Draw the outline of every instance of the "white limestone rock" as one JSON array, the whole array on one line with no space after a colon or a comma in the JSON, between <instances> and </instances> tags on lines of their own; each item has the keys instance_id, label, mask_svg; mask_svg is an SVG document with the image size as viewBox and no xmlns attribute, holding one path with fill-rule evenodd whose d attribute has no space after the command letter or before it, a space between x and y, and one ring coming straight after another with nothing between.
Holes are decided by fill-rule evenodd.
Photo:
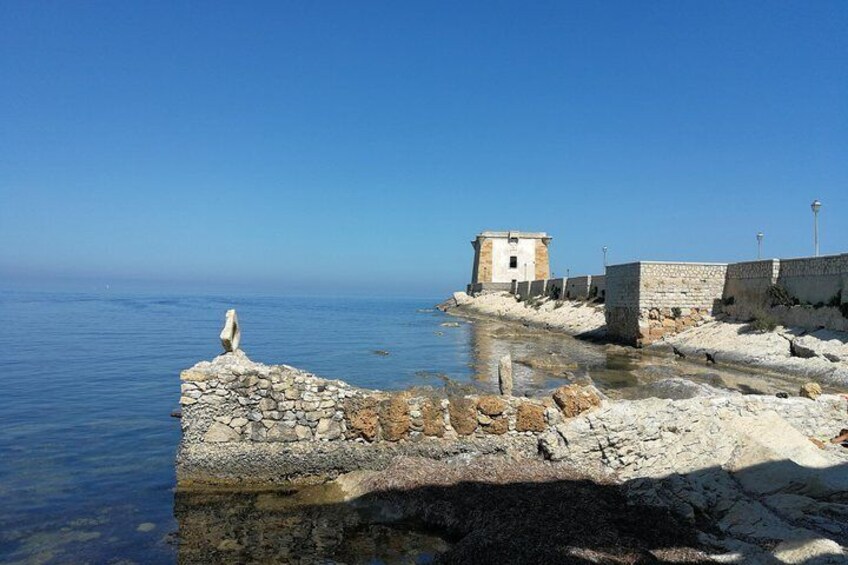
<instances>
[{"instance_id":1,"label":"white limestone rock","mask_svg":"<svg viewBox=\"0 0 848 565\"><path fill-rule=\"evenodd\" d=\"M513 376L511 355L507 354L499 359L498 370L499 388L502 395L507 396L512 396L513 386Z\"/></svg>"},{"instance_id":2,"label":"white limestone rock","mask_svg":"<svg viewBox=\"0 0 848 565\"><path fill-rule=\"evenodd\" d=\"M239 434L229 426L226 425L219 422L214 422L204 436L203 441L207 443L222 443L236 441L239 439Z\"/></svg>"},{"instance_id":3,"label":"white limestone rock","mask_svg":"<svg viewBox=\"0 0 848 565\"><path fill-rule=\"evenodd\" d=\"M237 314L233 308L226 312L225 324L219 336L223 347L226 353L234 352L239 350L240 341L241 337Z\"/></svg>"}]
</instances>

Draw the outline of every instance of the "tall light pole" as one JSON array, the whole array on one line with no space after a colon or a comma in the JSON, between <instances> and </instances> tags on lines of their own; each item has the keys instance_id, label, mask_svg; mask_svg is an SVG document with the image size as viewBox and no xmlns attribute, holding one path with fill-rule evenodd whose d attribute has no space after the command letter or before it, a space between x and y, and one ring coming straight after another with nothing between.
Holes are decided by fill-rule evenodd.
<instances>
[{"instance_id":1,"label":"tall light pole","mask_svg":"<svg viewBox=\"0 0 848 565\"><path fill-rule=\"evenodd\" d=\"M814 238L815 256L818 257L819 255L819 248L818 225L818 214L820 209L822 205L820 201L816 199L812 202L811 206L814 216Z\"/></svg>"},{"instance_id":2,"label":"tall light pole","mask_svg":"<svg viewBox=\"0 0 848 565\"><path fill-rule=\"evenodd\" d=\"M607 245L602 247L603 257L603 264L605 270L607 266L607 253L608 249Z\"/></svg>"},{"instance_id":3,"label":"tall light pole","mask_svg":"<svg viewBox=\"0 0 848 565\"><path fill-rule=\"evenodd\" d=\"M759 232L756 234L756 238L758 243L758 260L761 259L762 255L762 244L764 236L763 232Z\"/></svg>"}]
</instances>

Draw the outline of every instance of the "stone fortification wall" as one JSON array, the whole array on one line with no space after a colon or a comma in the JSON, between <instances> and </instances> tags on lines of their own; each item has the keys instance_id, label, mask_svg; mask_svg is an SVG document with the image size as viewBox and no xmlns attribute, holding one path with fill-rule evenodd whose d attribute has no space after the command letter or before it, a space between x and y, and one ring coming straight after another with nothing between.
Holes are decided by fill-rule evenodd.
<instances>
[{"instance_id":1,"label":"stone fortification wall","mask_svg":"<svg viewBox=\"0 0 848 565\"><path fill-rule=\"evenodd\" d=\"M769 288L777 283L780 266L780 261L776 259L736 263L728 265L726 278L722 298L724 306L723 311L731 316L743 319L749 318L767 306L767 292Z\"/></svg>"},{"instance_id":2,"label":"stone fortification wall","mask_svg":"<svg viewBox=\"0 0 848 565\"><path fill-rule=\"evenodd\" d=\"M726 264L698 263L640 262L607 267L607 286L606 309L608 331L609 335L635 345L647 345L668 334L677 332L702 322L721 302L727 268Z\"/></svg>"},{"instance_id":3,"label":"stone fortification wall","mask_svg":"<svg viewBox=\"0 0 848 565\"><path fill-rule=\"evenodd\" d=\"M577 277L569 277L566 282L566 289L565 298L571 300L584 300L589 298L590 287L591 283L591 276L579 276Z\"/></svg>"},{"instance_id":4,"label":"stone fortification wall","mask_svg":"<svg viewBox=\"0 0 848 565\"><path fill-rule=\"evenodd\" d=\"M737 263L729 265L723 298L723 312L738 320L746 320L766 316L783 325L800 327L811 330L822 328L848 332L848 264L848 254L833 256Z\"/></svg>"},{"instance_id":5,"label":"stone fortification wall","mask_svg":"<svg viewBox=\"0 0 848 565\"><path fill-rule=\"evenodd\" d=\"M840 294L840 302L848 302L848 254L830 256L780 260L778 284L801 303L813 305L820 304L826 305L832 301Z\"/></svg>"}]
</instances>

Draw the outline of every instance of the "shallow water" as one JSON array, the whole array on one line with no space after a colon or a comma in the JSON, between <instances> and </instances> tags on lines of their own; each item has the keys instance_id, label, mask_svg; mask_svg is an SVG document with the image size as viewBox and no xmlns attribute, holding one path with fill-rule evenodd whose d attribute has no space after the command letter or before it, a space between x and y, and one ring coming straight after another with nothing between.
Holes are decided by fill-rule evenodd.
<instances>
[{"instance_id":1,"label":"shallow water","mask_svg":"<svg viewBox=\"0 0 848 565\"><path fill-rule=\"evenodd\" d=\"M659 359L636 359L566 337L485 320L466 321L432 310L435 299L379 299L301 298L35 293L16 292L0 295L0 314L7 324L0 336L2 393L0 412L0 561L52 563L83 562L175 562L180 535L174 513L174 456L179 437L179 422L168 415L178 407L180 370L220 352L217 336L227 308L236 307L242 327L244 349L254 361L290 364L330 378L340 378L362 387L397 389L413 386L466 386L495 391L497 359L508 351L515 360L515 393L532 395L588 375L610 396L639 397L646 384L668 375L690 373L692 378L749 392L794 387L770 378ZM445 543L438 538L408 529L357 523L348 540L332 546L350 561L378 562L399 560L364 541L378 535L414 561L426 562ZM202 511L202 501L190 503L195 514ZM210 512L220 503L210 498ZM535 370L520 362L544 366Z\"/></svg>"}]
</instances>

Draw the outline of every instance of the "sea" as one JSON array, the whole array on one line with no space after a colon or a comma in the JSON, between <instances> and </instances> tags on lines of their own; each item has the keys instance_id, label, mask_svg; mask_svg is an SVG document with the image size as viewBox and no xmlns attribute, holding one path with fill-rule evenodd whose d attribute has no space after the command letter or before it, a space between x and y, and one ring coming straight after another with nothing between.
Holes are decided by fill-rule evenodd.
<instances>
[{"instance_id":1,"label":"sea","mask_svg":"<svg viewBox=\"0 0 848 565\"><path fill-rule=\"evenodd\" d=\"M516 364L516 389L519 394L537 395L578 377L591 376L604 392L626 396L639 389L646 373L665 371L571 338L495 322L452 317L433 308L438 298L357 298L135 294L105 291L84 293L3 292L0 301L0 563L169 563L191 561L181 558L189 521L222 506L220 498L192 499L178 512L174 460L180 437L180 421L171 414L179 409L180 371L222 352L218 337L227 308L237 309L242 332L242 348L253 361L283 363L363 387L392 390L416 386L495 391L497 359L507 352L515 358L553 354L574 361L569 371ZM407 549L387 556L373 544L348 545L345 563L430 562L447 541L395 532L395 545ZM694 368L687 376L709 382L741 383L752 393L764 388L758 377ZM309 556L333 562L332 550L323 545L317 551L329 554Z\"/></svg>"}]
</instances>

